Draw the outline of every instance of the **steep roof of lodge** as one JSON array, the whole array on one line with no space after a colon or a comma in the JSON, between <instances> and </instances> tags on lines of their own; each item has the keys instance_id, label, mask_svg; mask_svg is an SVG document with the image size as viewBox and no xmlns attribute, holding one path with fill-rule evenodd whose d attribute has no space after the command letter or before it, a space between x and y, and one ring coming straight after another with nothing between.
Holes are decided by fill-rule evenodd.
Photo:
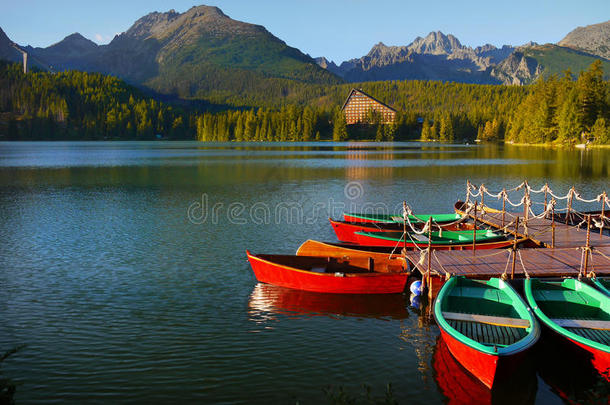
<instances>
[{"instance_id":1,"label":"steep roof of lodge","mask_svg":"<svg viewBox=\"0 0 610 405\"><path fill-rule=\"evenodd\" d=\"M395 109L380 101L368 94L363 91L364 90L352 88L341 109L342 112L343 110L350 99L354 92L358 92L362 94L394 112L398 112Z\"/></svg>"}]
</instances>

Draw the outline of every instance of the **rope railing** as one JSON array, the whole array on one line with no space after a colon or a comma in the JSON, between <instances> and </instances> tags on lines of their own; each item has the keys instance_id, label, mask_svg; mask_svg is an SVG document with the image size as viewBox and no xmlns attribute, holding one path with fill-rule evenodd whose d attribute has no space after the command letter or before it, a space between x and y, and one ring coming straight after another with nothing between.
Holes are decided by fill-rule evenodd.
<instances>
[{"instance_id":1,"label":"rope railing","mask_svg":"<svg viewBox=\"0 0 610 405\"><path fill-rule=\"evenodd\" d=\"M596 227L602 229L605 225L606 221L610 221L610 217L605 215L605 207L610 208L610 198L605 191L590 199L584 197L572 186L565 195L556 195L546 182L540 189L533 189L526 180L517 186L510 189L504 189L498 192L492 192L483 184L478 186L467 180L467 189L466 202L470 203L471 198L474 199L480 197L483 212L485 212L485 207L483 203L483 199L484 195L501 200L511 206L517 208L525 205L524 212L528 218L525 219L526 224L529 219L538 218L542 218L550 214L547 200L549 196L556 201L563 200L567 200L567 205L564 209L555 206L554 213L567 212L567 216L573 216L584 217L587 213L579 211L572 206L573 202L576 201L586 204L601 203L602 209L600 215L596 214L596 218L594 223ZM509 193L521 190L524 189L524 194L520 201L516 202L512 201L509 197ZM530 194L540 194L545 193L545 202L534 201L530 198ZM536 215L530 207L535 206L543 206L544 212Z\"/></svg>"}]
</instances>

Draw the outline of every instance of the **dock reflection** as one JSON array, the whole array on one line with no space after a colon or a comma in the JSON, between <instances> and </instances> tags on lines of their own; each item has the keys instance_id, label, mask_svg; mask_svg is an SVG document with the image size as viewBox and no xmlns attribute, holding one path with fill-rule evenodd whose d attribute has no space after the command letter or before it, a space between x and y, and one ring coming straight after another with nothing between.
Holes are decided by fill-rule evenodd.
<instances>
[{"instance_id":1,"label":"dock reflection","mask_svg":"<svg viewBox=\"0 0 610 405\"><path fill-rule=\"evenodd\" d=\"M443 339L439 335L434 353L432 363L434 371L434 377L440 391L447 399L447 404L467 404L471 405L496 404L535 404L537 389L537 382L534 363L526 361L513 375L504 377L491 391L475 377L461 366L451 354Z\"/></svg>"},{"instance_id":2,"label":"dock reflection","mask_svg":"<svg viewBox=\"0 0 610 405\"><path fill-rule=\"evenodd\" d=\"M250 315L260 318L271 314L321 316L348 316L372 318L406 319L409 315L407 308L409 304L408 298L402 294L387 294L371 295L349 294L334 294L318 293L284 288L262 283L258 283L254 288L249 298L249 307Z\"/></svg>"}]
</instances>

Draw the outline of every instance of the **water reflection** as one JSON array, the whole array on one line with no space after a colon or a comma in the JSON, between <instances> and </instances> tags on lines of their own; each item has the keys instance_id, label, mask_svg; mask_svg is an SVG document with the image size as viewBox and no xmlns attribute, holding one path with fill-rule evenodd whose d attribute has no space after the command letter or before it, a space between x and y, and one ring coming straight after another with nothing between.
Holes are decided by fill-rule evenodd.
<instances>
[{"instance_id":1,"label":"water reflection","mask_svg":"<svg viewBox=\"0 0 610 405\"><path fill-rule=\"evenodd\" d=\"M514 374L503 379L491 391L475 377L463 368L453 357L443 339L439 335L434 351L432 366L434 370L434 377L439 389L446 398L449 404L533 404L536 398L537 382L533 364L527 362Z\"/></svg>"},{"instance_id":2,"label":"water reflection","mask_svg":"<svg viewBox=\"0 0 610 405\"><path fill-rule=\"evenodd\" d=\"M543 344L538 344L536 348L536 362L538 366L538 373L546 384L561 398L568 403L610 403L610 385L604 377L591 361L591 357L585 354L568 343L545 330Z\"/></svg>"},{"instance_id":3,"label":"water reflection","mask_svg":"<svg viewBox=\"0 0 610 405\"><path fill-rule=\"evenodd\" d=\"M407 310L408 300L403 294L365 295L353 294L332 294L318 293L284 288L258 282L250 295L249 304L249 318L254 321L259 322L263 320L273 319L274 314L279 314L291 316L327 316L332 317L343 316L384 319L406 319L409 315Z\"/></svg>"}]
</instances>

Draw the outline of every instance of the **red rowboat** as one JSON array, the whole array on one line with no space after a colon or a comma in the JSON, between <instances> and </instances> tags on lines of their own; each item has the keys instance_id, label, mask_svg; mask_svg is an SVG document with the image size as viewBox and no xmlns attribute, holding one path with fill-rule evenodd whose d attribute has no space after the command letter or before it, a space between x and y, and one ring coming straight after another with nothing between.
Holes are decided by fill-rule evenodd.
<instances>
[{"instance_id":1,"label":"red rowboat","mask_svg":"<svg viewBox=\"0 0 610 405\"><path fill-rule=\"evenodd\" d=\"M381 232L402 231L404 225L400 223L393 223L359 222L334 220L329 218L330 223L337 236L338 240L343 242L358 243L358 239L356 235L353 235L357 232ZM441 225L444 230L473 230L473 223L458 223L445 226ZM422 222L414 225L421 230L423 226Z\"/></svg>"},{"instance_id":2,"label":"red rowboat","mask_svg":"<svg viewBox=\"0 0 610 405\"><path fill-rule=\"evenodd\" d=\"M488 281L471 280L461 277L452 277L442 288L434 303L434 315L444 340L453 356L470 372L488 387L492 388L499 374L506 375L517 368L523 359L525 352L534 345L540 335L540 328L533 314L525 302L507 282L497 278L492 278Z\"/></svg>"},{"instance_id":3,"label":"red rowboat","mask_svg":"<svg viewBox=\"0 0 610 405\"><path fill-rule=\"evenodd\" d=\"M404 261L397 259L388 260L377 264L374 259L362 257L351 258L316 257L308 256L253 254L247 251L247 255L257 280L261 282L295 289L318 292L331 293L360 294L376 294L399 293L403 292L409 275L404 269Z\"/></svg>"},{"instance_id":4,"label":"red rowboat","mask_svg":"<svg viewBox=\"0 0 610 405\"><path fill-rule=\"evenodd\" d=\"M513 374L507 376L500 381L490 390L455 360L443 339L439 335L432 360L434 377L441 392L447 399L448 404L490 405L496 403L509 403L516 404L535 403L537 384L535 369L533 362L527 362Z\"/></svg>"}]
</instances>

